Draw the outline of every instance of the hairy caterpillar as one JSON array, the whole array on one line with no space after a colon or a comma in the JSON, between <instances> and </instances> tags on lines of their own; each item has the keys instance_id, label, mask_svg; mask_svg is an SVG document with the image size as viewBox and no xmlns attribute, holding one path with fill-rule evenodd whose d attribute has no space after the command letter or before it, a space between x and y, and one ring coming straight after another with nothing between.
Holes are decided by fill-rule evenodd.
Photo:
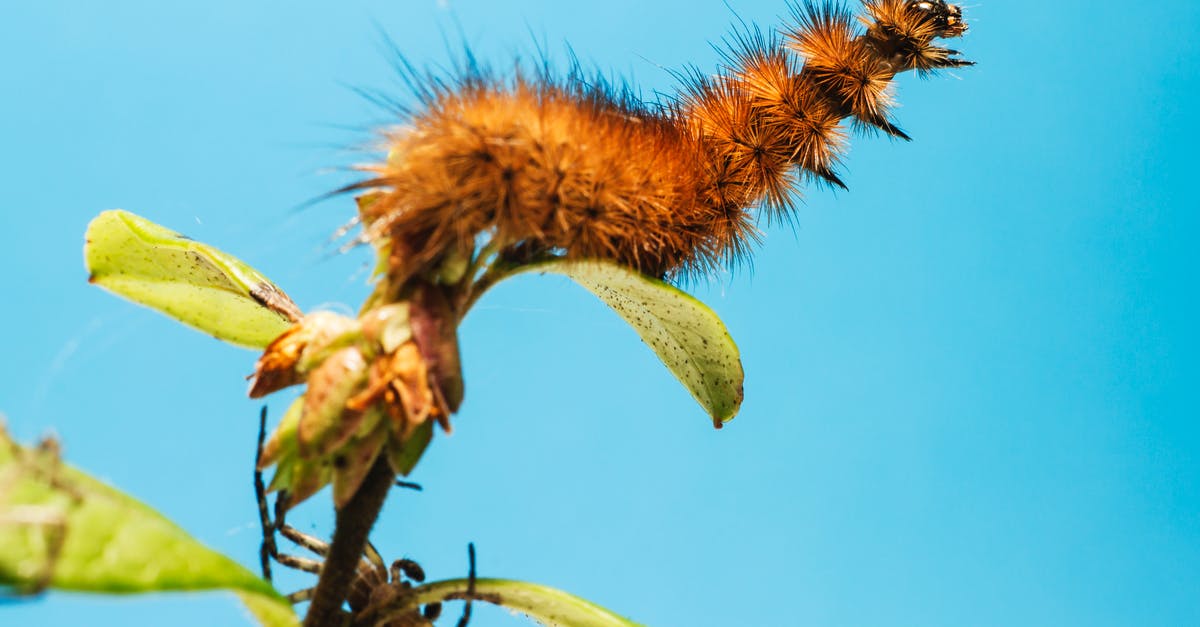
<instances>
[{"instance_id":1,"label":"hairy caterpillar","mask_svg":"<svg viewBox=\"0 0 1200 627\"><path fill-rule=\"evenodd\" d=\"M387 161L362 168L372 175L347 189L377 191L361 211L367 239L387 237L393 246L390 278L401 281L436 266L449 251L471 250L484 237L501 254L608 258L657 276L707 270L738 261L757 238L753 208L764 207L770 215L787 216L799 178L806 178L844 187L835 172L847 138L841 122L849 116L858 129L878 129L897 138L909 139L891 120L889 86L895 74L912 69L922 73L973 64L934 42L963 35L967 28L959 8L942 0L864 0L864 15L856 19L844 5L828 1L791 5L794 22L778 35L752 30L736 36L722 71L712 78L690 73L677 99L651 105L636 100L627 88L585 80L577 71L562 80L543 72L500 79L474 67L449 80L418 78L419 110L411 111L405 127L386 131Z\"/></svg>"}]
</instances>

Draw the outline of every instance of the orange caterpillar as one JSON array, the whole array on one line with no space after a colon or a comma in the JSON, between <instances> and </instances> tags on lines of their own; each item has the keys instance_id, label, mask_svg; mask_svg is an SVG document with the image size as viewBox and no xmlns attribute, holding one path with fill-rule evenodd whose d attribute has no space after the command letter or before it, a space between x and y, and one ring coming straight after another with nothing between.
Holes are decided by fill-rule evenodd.
<instances>
[{"instance_id":1,"label":"orange caterpillar","mask_svg":"<svg viewBox=\"0 0 1200 627\"><path fill-rule=\"evenodd\" d=\"M960 36L967 30L959 8L942 0L864 0L865 14L856 20L844 6L833 2L793 5L794 23L778 37L753 31L737 37L725 68L714 77L691 76L675 101L652 106L642 103L620 88L585 81L576 73L563 81L540 73L501 80L474 69L453 80L422 79L417 87L422 102L404 127L386 131L388 160L365 168L372 177L347 189L379 192L361 208L365 239L387 238L392 247L389 277L398 283L436 268L447 255L469 253L481 242L513 261L549 256L612 259L658 277L705 271L737 261L757 238L753 208L765 207L771 215L786 216L799 179L813 179L844 187L835 171L847 137L841 122L849 116L856 127L908 138L890 119L889 85L895 74L912 69L921 73L972 65L935 41Z\"/></svg>"}]
</instances>

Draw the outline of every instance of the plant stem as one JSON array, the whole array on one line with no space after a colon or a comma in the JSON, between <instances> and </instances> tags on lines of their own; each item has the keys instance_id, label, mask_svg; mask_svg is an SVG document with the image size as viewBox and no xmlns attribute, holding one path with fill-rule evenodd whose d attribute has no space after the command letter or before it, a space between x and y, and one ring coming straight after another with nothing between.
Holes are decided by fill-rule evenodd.
<instances>
[{"instance_id":1,"label":"plant stem","mask_svg":"<svg viewBox=\"0 0 1200 627\"><path fill-rule=\"evenodd\" d=\"M464 293L464 297L459 299L455 304L459 323L464 318L471 308L486 291L502 280L508 277L522 266L516 265L496 263L489 268L471 284L468 290Z\"/></svg>"},{"instance_id":2,"label":"plant stem","mask_svg":"<svg viewBox=\"0 0 1200 627\"><path fill-rule=\"evenodd\" d=\"M337 512L335 529L329 552L322 567L318 583L304 621L304 627L332 627L342 614L342 606L357 572L370 531L378 517L394 478L394 474L389 465L385 455L380 455L377 459L355 495Z\"/></svg>"}]
</instances>

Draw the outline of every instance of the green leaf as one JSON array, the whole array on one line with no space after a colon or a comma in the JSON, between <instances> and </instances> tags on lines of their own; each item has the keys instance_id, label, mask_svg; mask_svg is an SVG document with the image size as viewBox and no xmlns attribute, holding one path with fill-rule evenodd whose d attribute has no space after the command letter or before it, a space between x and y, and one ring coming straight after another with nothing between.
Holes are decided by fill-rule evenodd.
<instances>
[{"instance_id":1,"label":"green leaf","mask_svg":"<svg viewBox=\"0 0 1200 627\"><path fill-rule=\"evenodd\" d=\"M414 588L414 599L408 604L410 608L430 603L471 598L502 606L520 612L547 627L642 627L597 605L562 591L542 585L524 582L498 579L475 579L474 594L468 596L469 582L466 578L431 583Z\"/></svg>"},{"instance_id":2,"label":"green leaf","mask_svg":"<svg viewBox=\"0 0 1200 627\"><path fill-rule=\"evenodd\" d=\"M737 346L720 318L704 304L676 287L612 262L556 260L520 268L516 273L537 272L561 274L572 279L600 298L628 323L709 414L718 429L737 414L743 398L744 375Z\"/></svg>"},{"instance_id":3,"label":"green leaf","mask_svg":"<svg viewBox=\"0 0 1200 627\"><path fill-rule=\"evenodd\" d=\"M84 250L90 281L126 298L154 309L197 329L234 344L251 348L263 348L303 315L294 303L278 288L260 273L236 258L212 247L195 241L129 212L112 210L103 212L88 225Z\"/></svg>"},{"instance_id":4,"label":"green leaf","mask_svg":"<svg viewBox=\"0 0 1200 627\"><path fill-rule=\"evenodd\" d=\"M0 585L28 593L44 586L65 590L117 594L168 591L229 590L238 593L262 624L279 627L299 625L289 603L267 582L229 558L207 548L170 521L137 500L59 461L57 446L49 439L36 448L19 447L0 427Z\"/></svg>"}]
</instances>

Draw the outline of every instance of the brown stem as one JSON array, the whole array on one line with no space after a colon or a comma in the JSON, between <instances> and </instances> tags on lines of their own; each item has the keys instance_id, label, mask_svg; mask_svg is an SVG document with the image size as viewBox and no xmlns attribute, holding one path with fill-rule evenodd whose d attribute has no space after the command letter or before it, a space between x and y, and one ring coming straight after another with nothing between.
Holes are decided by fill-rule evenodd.
<instances>
[{"instance_id":1,"label":"brown stem","mask_svg":"<svg viewBox=\"0 0 1200 627\"><path fill-rule=\"evenodd\" d=\"M342 605L357 574L358 565L363 554L369 533L377 518L394 479L394 474L384 455L380 455L377 459L355 495L337 513L334 535L304 622L304 627L329 627L337 625L342 615Z\"/></svg>"}]
</instances>

